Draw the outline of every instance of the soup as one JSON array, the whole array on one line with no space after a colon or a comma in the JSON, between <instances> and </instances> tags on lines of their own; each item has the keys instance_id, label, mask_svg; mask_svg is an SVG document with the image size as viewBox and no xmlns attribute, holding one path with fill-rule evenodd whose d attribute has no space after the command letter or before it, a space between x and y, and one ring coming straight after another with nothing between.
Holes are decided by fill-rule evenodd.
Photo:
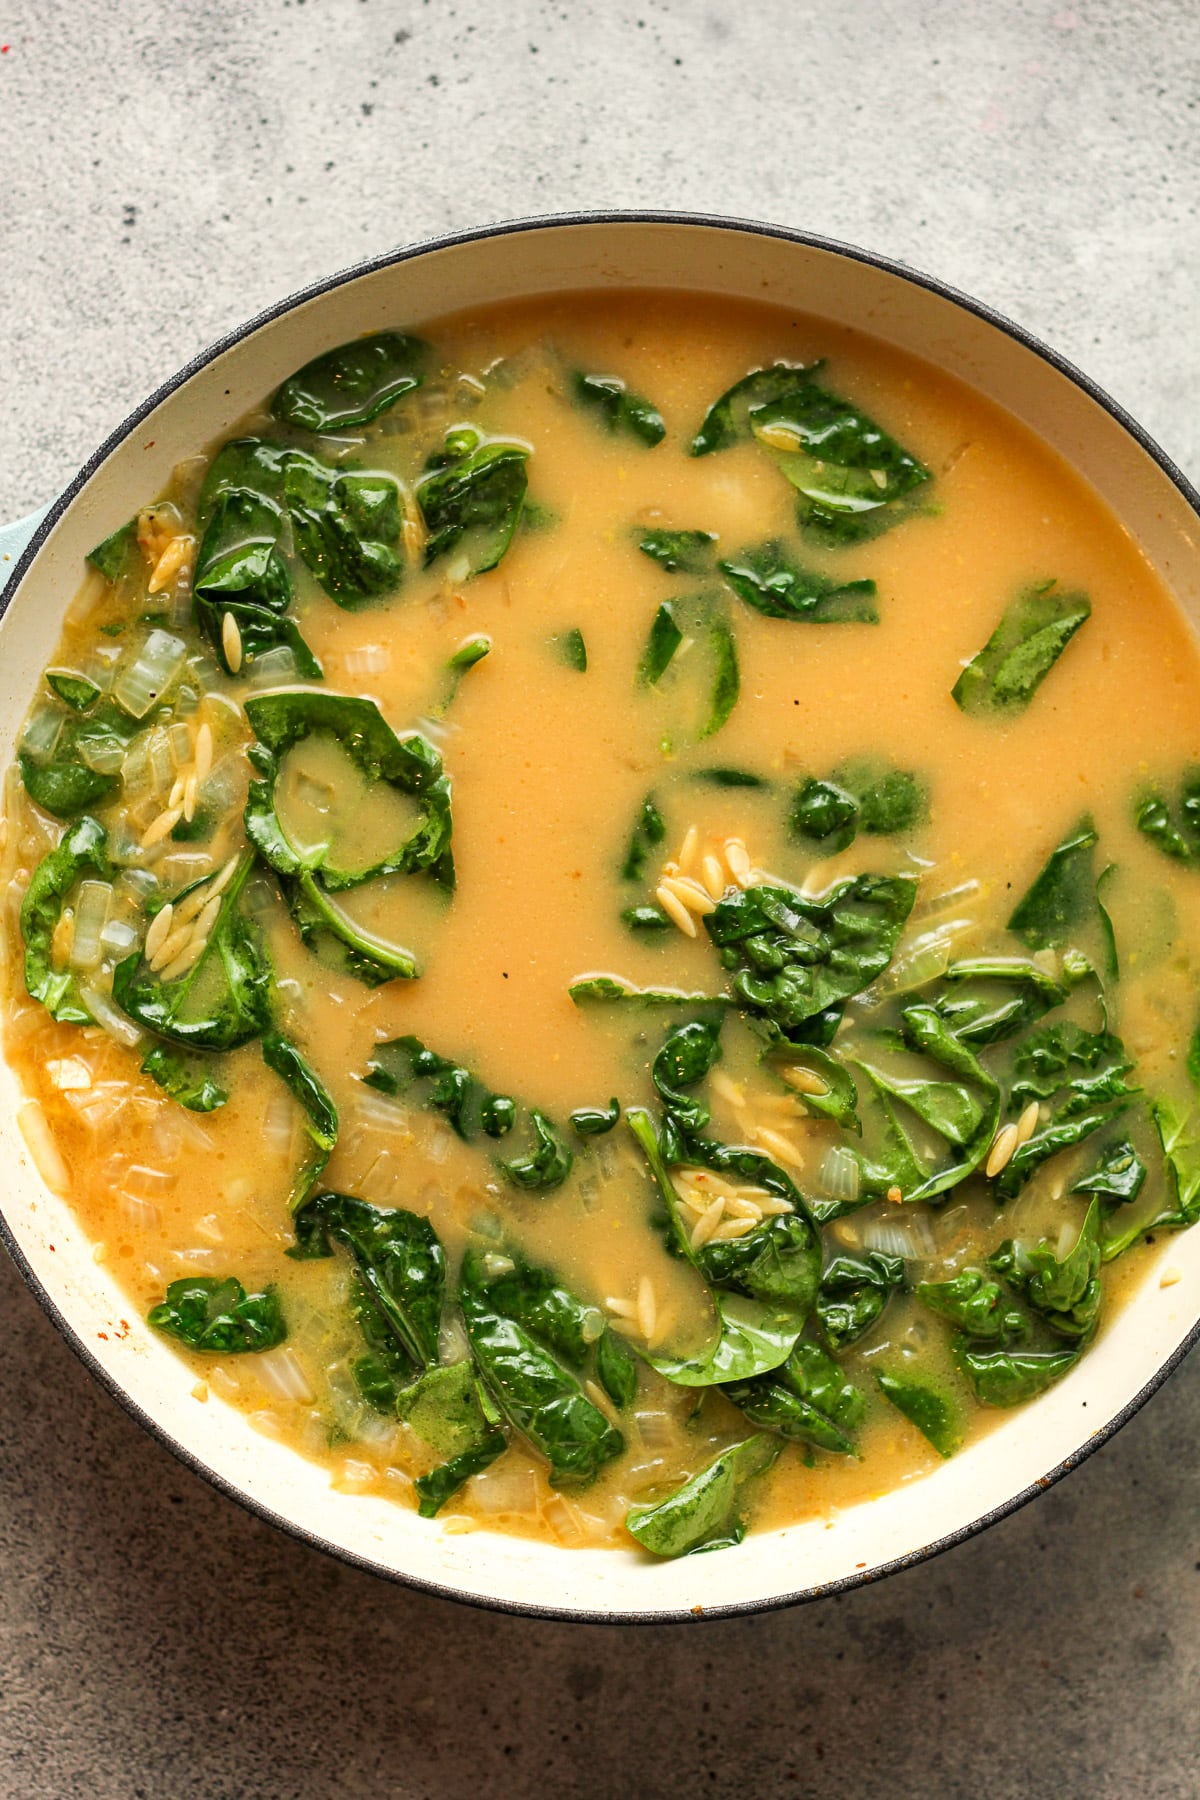
<instances>
[{"instance_id":1,"label":"soup","mask_svg":"<svg viewBox=\"0 0 1200 1800\"><path fill-rule=\"evenodd\" d=\"M337 1487L384 1492L451 1530L487 1528L675 1556L847 1506L922 1475L1068 1374L1112 1319L1152 1240L1200 1213L1192 1011L1200 933L1200 672L1188 630L1139 550L1074 474L1002 412L928 367L826 320L657 293L530 303L369 337L317 358L96 548L6 780L6 1051L24 1083L29 1147L149 1320L193 1366L195 1404L243 1407L259 1429L326 1463Z\"/></svg>"}]
</instances>

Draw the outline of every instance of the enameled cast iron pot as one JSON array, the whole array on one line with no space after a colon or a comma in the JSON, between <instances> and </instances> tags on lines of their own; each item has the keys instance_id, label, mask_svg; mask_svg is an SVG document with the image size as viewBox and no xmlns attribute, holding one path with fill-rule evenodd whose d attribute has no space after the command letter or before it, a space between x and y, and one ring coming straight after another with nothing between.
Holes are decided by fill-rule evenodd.
<instances>
[{"instance_id":1,"label":"enameled cast iron pot","mask_svg":"<svg viewBox=\"0 0 1200 1800\"><path fill-rule=\"evenodd\" d=\"M326 349L380 327L417 326L444 313L521 296L609 288L658 287L752 299L833 318L924 358L979 390L1027 424L1079 470L1115 512L1194 620L1200 625L1200 498L1138 426L1078 372L1009 323L934 281L845 246L771 227L679 215L621 214L534 220L458 235L387 256L313 286L235 332L169 380L103 445L45 516L16 565L0 606L0 768L12 758L19 725L83 573L84 554L164 486L174 465L220 436L293 370ZM191 1396L195 1375L134 1314L61 1199L48 1191L33 1166L16 1120L20 1094L6 1064L0 1067L0 1142L6 1174L0 1230L35 1295L78 1354L127 1410L196 1472L268 1520L356 1565L445 1595L543 1616L631 1621L711 1616L773 1607L866 1582L945 1548L1010 1512L1079 1462L1153 1393L1200 1333L1200 1230L1163 1240L1150 1256L1141 1288L1078 1367L1059 1385L929 1476L838 1515L750 1537L737 1549L660 1564L624 1551L568 1550L482 1531L454 1535L381 1498L332 1492L326 1471L252 1429L244 1416L214 1396L204 1405ZM1178 1284L1159 1287L1160 1264L1183 1271Z\"/></svg>"}]
</instances>

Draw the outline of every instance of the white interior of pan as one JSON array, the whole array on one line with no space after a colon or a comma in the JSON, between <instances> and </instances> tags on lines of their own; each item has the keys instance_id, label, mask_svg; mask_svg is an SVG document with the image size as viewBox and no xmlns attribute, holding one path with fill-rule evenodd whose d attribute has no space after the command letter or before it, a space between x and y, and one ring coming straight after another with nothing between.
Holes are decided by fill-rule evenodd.
<instances>
[{"instance_id":1,"label":"white interior of pan","mask_svg":"<svg viewBox=\"0 0 1200 1800\"><path fill-rule=\"evenodd\" d=\"M628 1553L565 1550L482 1531L455 1535L383 1500L332 1492L327 1473L258 1433L220 1400L195 1401L191 1372L137 1319L61 1202L39 1180L16 1124L17 1090L7 1065L0 1070L0 1136L8 1172L2 1210L31 1271L80 1343L161 1434L250 1501L324 1543L384 1570L498 1603L589 1614L653 1613L762 1603L877 1569L961 1530L1044 1478L1128 1405L1187 1336L1200 1313L1200 1231L1161 1242L1140 1291L1068 1380L934 1473L839 1515L752 1537L736 1550L660 1565ZM830 251L767 236L709 226L620 221L532 229L444 247L349 281L256 329L176 389L112 451L57 522L0 623L0 763L7 763L26 702L54 645L87 550L163 485L173 464L225 430L294 368L327 347L384 325L415 325L447 311L530 293L614 286L672 286L759 299L837 318L935 362L1009 407L1083 471L1141 544L1193 618L1200 617L1200 565L1195 514L1153 461L1108 413L1038 355L955 303L900 277ZM1168 1268L1182 1279L1159 1285Z\"/></svg>"}]
</instances>

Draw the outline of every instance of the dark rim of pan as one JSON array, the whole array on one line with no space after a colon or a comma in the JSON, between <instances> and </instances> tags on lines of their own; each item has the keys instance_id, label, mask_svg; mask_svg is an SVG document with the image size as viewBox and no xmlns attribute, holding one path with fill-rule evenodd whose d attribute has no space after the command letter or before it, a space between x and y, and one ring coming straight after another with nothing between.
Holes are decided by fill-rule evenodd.
<instances>
[{"instance_id":1,"label":"dark rim of pan","mask_svg":"<svg viewBox=\"0 0 1200 1800\"><path fill-rule=\"evenodd\" d=\"M303 288L211 344L152 393L98 448L50 508L19 559L0 599L1 619L35 556L60 517L99 467L163 400L227 350L297 307L361 277L437 251L477 241L565 227L620 225L683 226L773 238L827 252L883 271L947 299L1024 346L1082 390L1136 441L1199 516L1200 494L1138 422L1081 371L1027 330L948 284L891 259L827 237L774 225L707 214L650 210L599 210L530 217L446 234L362 262ZM965 1541L1007 1517L1068 1474L1114 1435L1152 1396L1200 1338L1200 1319L1134 1398L1045 1475L989 1511L932 1542L885 1563L829 1582L758 1599L712 1606L604 1610L508 1600L461 1590L416 1574L400 1572L314 1533L255 1499L214 1470L138 1405L99 1361L37 1277L0 1210L0 1237L42 1308L90 1372L129 1415L194 1473L252 1514L302 1542L349 1565L412 1588L467 1605L540 1619L619 1624L659 1624L765 1613L852 1590L925 1561Z\"/></svg>"}]
</instances>

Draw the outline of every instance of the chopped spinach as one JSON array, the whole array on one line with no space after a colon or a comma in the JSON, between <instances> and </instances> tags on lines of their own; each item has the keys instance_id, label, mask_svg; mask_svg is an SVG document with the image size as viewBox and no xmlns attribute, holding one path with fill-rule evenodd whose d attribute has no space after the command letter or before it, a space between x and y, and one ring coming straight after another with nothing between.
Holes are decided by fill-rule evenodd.
<instances>
[{"instance_id":1,"label":"chopped spinach","mask_svg":"<svg viewBox=\"0 0 1200 1800\"><path fill-rule=\"evenodd\" d=\"M892 1292L906 1285L903 1259L876 1251L860 1255L839 1254L824 1270L816 1300L816 1314L828 1342L835 1351L846 1348L868 1332L879 1319Z\"/></svg>"},{"instance_id":2,"label":"chopped spinach","mask_svg":"<svg viewBox=\"0 0 1200 1800\"><path fill-rule=\"evenodd\" d=\"M1102 1296L1099 1274L1101 1263L1100 1217L1099 1201L1091 1200L1074 1245L1063 1255L1046 1239L1031 1247L1007 1239L988 1259L988 1268L1024 1299L1035 1314L1057 1336L1086 1342L1095 1332Z\"/></svg>"},{"instance_id":3,"label":"chopped spinach","mask_svg":"<svg viewBox=\"0 0 1200 1800\"><path fill-rule=\"evenodd\" d=\"M1107 1230L1103 1236L1102 1255L1104 1261L1113 1260L1149 1231L1186 1229L1200 1221L1200 1142L1193 1113L1184 1112L1172 1101L1158 1099L1152 1106L1152 1115L1165 1160L1168 1194L1165 1202L1154 1215L1118 1232ZM1189 1055L1189 1071L1195 1080L1193 1058Z\"/></svg>"},{"instance_id":4,"label":"chopped spinach","mask_svg":"<svg viewBox=\"0 0 1200 1800\"><path fill-rule=\"evenodd\" d=\"M466 1360L427 1369L413 1385L398 1392L395 1402L395 1413L447 1461L415 1480L420 1517L433 1518L449 1498L471 1477L490 1465L507 1447L507 1440L499 1425L499 1414L479 1381L472 1362Z\"/></svg>"},{"instance_id":5,"label":"chopped spinach","mask_svg":"<svg viewBox=\"0 0 1200 1800\"><path fill-rule=\"evenodd\" d=\"M816 1343L801 1338L781 1366L752 1380L731 1383L722 1389L728 1399L757 1426L784 1438L836 1454L857 1455L856 1447L850 1434L861 1421L866 1407L862 1393L846 1379L837 1362Z\"/></svg>"},{"instance_id":6,"label":"chopped spinach","mask_svg":"<svg viewBox=\"0 0 1200 1800\"><path fill-rule=\"evenodd\" d=\"M290 878L319 877L319 888L336 892L385 874L428 872L443 885L453 886L451 790L439 753L416 731L397 737L370 699L312 691L290 690L253 696L246 701L246 715L259 743L250 754L261 778L250 783L245 815L246 832L252 844L277 873ZM328 845L303 854L289 841L275 809L275 786L287 751L311 734L327 734L370 783L383 782L412 797L422 811L421 821L406 839L369 869L339 869L332 865ZM340 915L330 910L324 922L337 932Z\"/></svg>"},{"instance_id":7,"label":"chopped spinach","mask_svg":"<svg viewBox=\"0 0 1200 1800\"><path fill-rule=\"evenodd\" d=\"M904 877L863 875L837 883L821 896L805 896L794 889L766 883L725 895L703 922L725 968L731 972L733 994L739 1006L770 1021L784 1037L794 1037L810 1021L860 991L886 969L915 898L916 882Z\"/></svg>"},{"instance_id":8,"label":"chopped spinach","mask_svg":"<svg viewBox=\"0 0 1200 1800\"><path fill-rule=\"evenodd\" d=\"M977 1400L984 1405L1003 1407L1018 1405L1043 1393L1071 1369L1081 1353L1080 1347L1058 1350L977 1350L964 1340L955 1347L956 1360L970 1384Z\"/></svg>"},{"instance_id":9,"label":"chopped spinach","mask_svg":"<svg viewBox=\"0 0 1200 1800\"><path fill-rule=\"evenodd\" d=\"M885 1398L915 1426L943 1459L949 1458L961 1444L964 1428L959 1409L949 1392L935 1385L931 1381L880 1370L876 1372L876 1381Z\"/></svg>"},{"instance_id":10,"label":"chopped spinach","mask_svg":"<svg viewBox=\"0 0 1200 1800\"><path fill-rule=\"evenodd\" d=\"M620 1120L621 1108L619 1100L614 1096L606 1107L586 1107L575 1109L570 1115L570 1121L576 1133L585 1138L604 1134L612 1130Z\"/></svg>"},{"instance_id":11,"label":"chopped spinach","mask_svg":"<svg viewBox=\"0 0 1200 1800\"><path fill-rule=\"evenodd\" d=\"M520 445L486 440L471 427L461 427L447 433L444 449L429 460L429 472L417 483L416 498L429 534L424 549L425 567L454 552L464 567L463 580L495 567L507 551L520 520L526 496L528 450Z\"/></svg>"},{"instance_id":12,"label":"chopped spinach","mask_svg":"<svg viewBox=\"0 0 1200 1800\"><path fill-rule=\"evenodd\" d=\"M120 776L90 766L96 751L115 749L122 753L136 732L139 724L107 697L82 712L66 711L50 751L33 746L27 736L19 745L17 758L23 784L31 801L60 820L71 820L110 799L120 787Z\"/></svg>"},{"instance_id":13,"label":"chopped spinach","mask_svg":"<svg viewBox=\"0 0 1200 1800\"><path fill-rule=\"evenodd\" d=\"M1165 855L1188 866L1200 865L1200 768L1193 767L1186 770L1180 778L1177 801L1173 804L1157 787L1142 793L1135 803L1134 820L1138 829Z\"/></svg>"},{"instance_id":14,"label":"chopped spinach","mask_svg":"<svg viewBox=\"0 0 1200 1800\"><path fill-rule=\"evenodd\" d=\"M1009 1301L1001 1284L978 1268L968 1267L947 1281L919 1283L916 1290L919 1299L933 1311L953 1324L968 1338L978 1343L998 1343L1007 1346L1029 1339L1030 1327L1026 1316Z\"/></svg>"},{"instance_id":15,"label":"chopped spinach","mask_svg":"<svg viewBox=\"0 0 1200 1800\"><path fill-rule=\"evenodd\" d=\"M89 678L75 671L63 668L51 668L46 671L45 677L47 684L55 695L75 712L86 712L100 696L100 687Z\"/></svg>"},{"instance_id":16,"label":"chopped spinach","mask_svg":"<svg viewBox=\"0 0 1200 1800\"><path fill-rule=\"evenodd\" d=\"M687 992L669 988L640 988L622 978L610 975L595 975L580 978L570 984L568 992L575 1005L598 1001L627 1003L640 1007L688 1009L706 1005L720 1007L728 1004L726 997Z\"/></svg>"},{"instance_id":17,"label":"chopped spinach","mask_svg":"<svg viewBox=\"0 0 1200 1800\"><path fill-rule=\"evenodd\" d=\"M118 528L88 552L86 560L110 582L115 582L128 572L134 553L137 549L137 521L135 517Z\"/></svg>"},{"instance_id":18,"label":"chopped spinach","mask_svg":"<svg viewBox=\"0 0 1200 1800\"><path fill-rule=\"evenodd\" d=\"M53 950L54 940L67 901L77 883L88 874L104 881L110 877L105 830L95 819L85 816L67 830L57 847L45 855L34 870L20 908L20 926L24 949L24 973L27 992L62 1023L92 1024L92 1017L80 994L76 973L68 967L56 968Z\"/></svg>"},{"instance_id":19,"label":"chopped spinach","mask_svg":"<svg viewBox=\"0 0 1200 1800\"><path fill-rule=\"evenodd\" d=\"M714 766L689 772L691 780L720 788L747 789L769 789L772 784L769 780L752 772L729 766Z\"/></svg>"},{"instance_id":20,"label":"chopped spinach","mask_svg":"<svg viewBox=\"0 0 1200 1800\"><path fill-rule=\"evenodd\" d=\"M1056 847L1008 920L1008 928L1032 950L1076 948L1082 950L1091 947L1111 977L1118 973L1111 923L1101 903L1093 867L1092 851L1099 840L1091 817L1085 814L1064 840Z\"/></svg>"},{"instance_id":21,"label":"chopped spinach","mask_svg":"<svg viewBox=\"0 0 1200 1800\"><path fill-rule=\"evenodd\" d=\"M878 623L875 582L867 578L843 583L804 568L794 562L782 541L773 540L746 550L737 557L721 561L719 567L734 592L748 606L767 617L796 622L827 623Z\"/></svg>"},{"instance_id":22,"label":"chopped spinach","mask_svg":"<svg viewBox=\"0 0 1200 1800\"><path fill-rule=\"evenodd\" d=\"M397 587L403 575L403 561L395 546L402 528L400 493L394 478L382 473L338 470L301 451L290 451L286 457L284 494L297 550L328 596L342 607L352 609Z\"/></svg>"},{"instance_id":23,"label":"chopped spinach","mask_svg":"<svg viewBox=\"0 0 1200 1800\"><path fill-rule=\"evenodd\" d=\"M710 575L715 567L715 553L713 547L718 541L717 534L697 529L672 529L661 528L635 532L638 549L667 572L694 575Z\"/></svg>"},{"instance_id":24,"label":"chopped spinach","mask_svg":"<svg viewBox=\"0 0 1200 1800\"><path fill-rule=\"evenodd\" d=\"M638 1385L638 1371L636 1358L622 1338L610 1327L606 1327L596 1347L596 1371L599 1382L614 1404L621 1410L626 1410L636 1397Z\"/></svg>"},{"instance_id":25,"label":"chopped spinach","mask_svg":"<svg viewBox=\"0 0 1200 1800\"><path fill-rule=\"evenodd\" d=\"M854 1079L844 1065L824 1049L811 1043L793 1044L786 1041L769 1046L764 1058L764 1067L780 1079L810 1116L829 1119L861 1136L861 1122L857 1114L858 1094Z\"/></svg>"},{"instance_id":26,"label":"chopped spinach","mask_svg":"<svg viewBox=\"0 0 1200 1800\"><path fill-rule=\"evenodd\" d=\"M368 934L350 918L323 889L318 879L306 872L293 879L281 877L281 884L290 912L305 945L327 968L373 987L398 978L412 978L418 971L413 953L399 946L384 944Z\"/></svg>"},{"instance_id":27,"label":"chopped spinach","mask_svg":"<svg viewBox=\"0 0 1200 1800\"><path fill-rule=\"evenodd\" d=\"M656 609L638 671L639 680L646 685L657 685L666 672L684 639L684 631L677 621L671 602L664 602Z\"/></svg>"},{"instance_id":28,"label":"chopped spinach","mask_svg":"<svg viewBox=\"0 0 1200 1800\"><path fill-rule=\"evenodd\" d=\"M758 1435L724 1450L705 1468L660 1502L632 1506L626 1514L626 1528L642 1547L658 1557L670 1558L737 1545L745 1536L745 1525L740 1513L741 1493L746 1483L769 1467L778 1453L767 1437Z\"/></svg>"},{"instance_id":29,"label":"chopped spinach","mask_svg":"<svg viewBox=\"0 0 1200 1800\"><path fill-rule=\"evenodd\" d=\"M728 448L750 435L752 410L792 393L815 375L822 364L802 365L781 361L753 371L733 384L709 409L690 447L690 455L697 456Z\"/></svg>"},{"instance_id":30,"label":"chopped spinach","mask_svg":"<svg viewBox=\"0 0 1200 1800\"><path fill-rule=\"evenodd\" d=\"M147 1318L151 1326L196 1351L224 1355L266 1351L283 1342L288 1333L276 1290L270 1286L260 1292L247 1294L241 1282L232 1277L220 1278L192 1276L170 1283L164 1300L151 1309Z\"/></svg>"},{"instance_id":31,"label":"chopped spinach","mask_svg":"<svg viewBox=\"0 0 1200 1800\"><path fill-rule=\"evenodd\" d=\"M437 1362L440 1325L446 1284L445 1254L430 1221L404 1209L381 1209L353 1196L327 1190L306 1201L294 1215L295 1246L288 1253L300 1261L331 1256L336 1242L349 1251L365 1292L380 1318L418 1372Z\"/></svg>"},{"instance_id":32,"label":"chopped spinach","mask_svg":"<svg viewBox=\"0 0 1200 1800\"><path fill-rule=\"evenodd\" d=\"M652 793L646 796L639 809L621 870L622 880L637 881L642 879L651 854L666 838L666 824Z\"/></svg>"},{"instance_id":33,"label":"chopped spinach","mask_svg":"<svg viewBox=\"0 0 1200 1800\"><path fill-rule=\"evenodd\" d=\"M563 632L552 640L556 647L560 659L570 668L579 673L586 672L588 667L588 654L585 640L582 631L576 627Z\"/></svg>"},{"instance_id":34,"label":"chopped spinach","mask_svg":"<svg viewBox=\"0 0 1200 1800\"><path fill-rule=\"evenodd\" d=\"M277 1030L269 1030L263 1037L261 1047L264 1063L281 1078L301 1107L309 1148L294 1179L289 1201L289 1211L294 1214L309 1196L322 1174L337 1143L339 1123L336 1107L326 1088L309 1063L292 1042Z\"/></svg>"},{"instance_id":35,"label":"chopped spinach","mask_svg":"<svg viewBox=\"0 0 1200 1800\"><path fill-rule=\"evenodd\" d=\"M662 441L666 429L661 415L649 400L629 389L621 378L585 373L577 369L570 377L571 391L576 402L593 414L604 428L611 433L631 436L652 448Z\"/></svg>"},{"instance_id":36,"label":"chopped spinach","mask_svg":"<svg viewBox=\"0 0 1200 1800\"><path fill-rule=\"evenodd\" d=\"M526 1190L548 1191L563 1184L573 1166L573 1154L560 1137L552 1121L539 1108L520 1108L511 1097L492 1093L467 1068L431 1050L414 1037L406 1036L378 1045L369 1061L366 1082L380 1091L397 1096L416 1086L420 1103L443 1113L457 1134L468 1143L481 1133L496 1140L523 1123L530 1147L518 1157L497 1160L497 1166L513 1185Z\"/></svg>"},{"instance_id":37,"label":"chopped spinach","mask_svg":"<svg viewBox=\"0 0 1200 1800\"><path fill-rule=\"evenodd\" d=\"M368 423L422 383L430 348L415 337L390 330L363 337L324 353L307 363L280 386L270 403L273 416L283 422L316 433L334 432Z\"/></svg>"},{"instance_id":38,"label":"chopped spinach","mask_svg":"<svg viewBox=\"0 0 1200 1800\"><path fill-rule=\"evenodd\" d=\"M996 1191L1001 1198L1011 1198L1047 1159L1080 1143L1123 1113L1137 1091L1124 1080L1133 1067L1121 1040L1110 1032L1090 1032L1070 1019L1043 1024L1025 1036L1014 1054L1009 1106L1015 1111L1038 1099L1048 1114L1018 1148L996 1179Z\"/></svg>"},{"instance_id":39,"label":"chopped spinach","mask_svg":"<svg viewBox=\"0 0 1200 1800\"><path fill-rule=\"evenodd\" d=\"M483 1379L506 1418L550 1463L552 1485L590 1481L602 1466L624 1450L624 1437L584 1395L577 1381L523 1325L498 1307L482 1274L481 1259L469 1254L463 1262L459 1302L471 1349Z\"/></svg>"},{"instance_id":40,"label":"chopped spinach","mask_svg":"<svg viewBox=\"0 0 1200 1800\"><path fill-rule=\"evenodd\" d=\"M659 606L652 622L638 672L639 683L674 696L686 683L686 675L698 661L705 665L701 680L704 691L691 726L683 725L683 730L702 740L718 733L731 714L740 695L740 672L735 640L717 592L675 598ZM664 749L671 747L670 735L664 741Z\"/></svg>"},{"instance_id":41,"label":"chopped spinach","mask_svg":"<svg viewBox=\"0 0 1200 1800\"><path fill-rule=\"evenodd\" d=\"M928 789L916 774L877 762L863 761L842 766L826 778L807 777L796 789L788 823L793 837L820 845L823 854L834 854L848 847L860 830L869 835L891 835L907 832L923 822L928 812Z\"/></svg>"},{"instance_id":42,"label":"chopped spinach","mask_svg":"<svg viewBox=\"0 0 1200 1800\"><path fill-rule=\"evenodd\" d=\"M221 898L221 907L201 957L188 971L169 981L152 972L138 951L115 966L112 997L127 1015L158 1036L186 1047L213 1050L231 1050L268 1031L272 1021L273 968L259 929L241 912L241 895L254 864L253 852L243 855Z\"/></svg>"},{"instance_id":43,"label":"chopped spinach","mask_svg":"<svg viewBox=\"0 0 1200 1800\"><path fill-rule=\"evenodd\" d=\"M948 966L942 979L951 985L932 1001L936 1010L959 1042L985 1046L1010 1038L1068 998L1069 988L1028 959L998 957L961 960Z\"/></svg>"},{"instance_id":44,"label":"chopped spinach","mask_svg":"<svg viewBox=\"0 0 1200 1800\"><path fill-rule=\"evenodd\" d=\"M1083 592L1061 592L1053 580L1029 587L1008 608L984 648L965 666L951 692L962 711L971 715L1006 715L1024 710L1079 628L1090 616L1090 602Z\"/></svg>"},{"instance_id":45,"label":"chopped spinach","mask_svg":"<svg viewBox=\"0 0 1200 1800\"><path fill-rule=\"evenodd\" d=\"M160 1088L187 1110L203 1113L215 1111L228 1102L228 1091L202 1065L165 1043L156 1043L145 1053L140 1070L151 1077Z\"/></svg>"},{"instance_id":46,"label":"chopped spinach","mask_svg":"<svg viewBox=\"0 0 1200 1800\"><path fill-rule=\"evenodd\" d=\"M1147 1176L1147 1167L1128 1138L1107 1145L1101 1152L1095 1167L1072 1185L1071 1192L1097 1195L1103 1201L1121 1204L1136 1200Z\"/></svg>"}]
</instances>

